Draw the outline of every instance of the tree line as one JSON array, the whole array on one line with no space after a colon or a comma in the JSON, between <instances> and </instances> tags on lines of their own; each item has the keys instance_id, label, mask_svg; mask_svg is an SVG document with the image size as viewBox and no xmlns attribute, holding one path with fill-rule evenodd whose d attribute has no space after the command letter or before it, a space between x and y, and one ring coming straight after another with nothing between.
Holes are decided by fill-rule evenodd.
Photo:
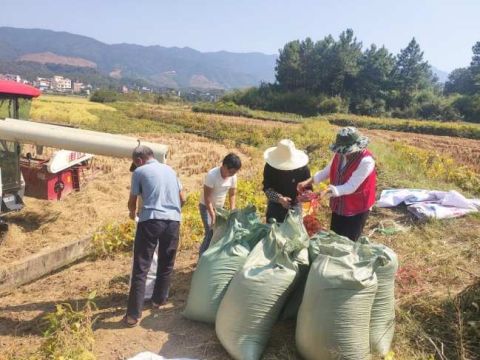
<instances>
[{"instance_id":1,"label":"tree line","mask_svg":"<svg viewBox=\"0 0 480 360\"><path fill-rule=\"evenodd\" d=\"M429 63L424 60L424 54L414 37L396 56L383 46L379 48L374 44L364 50L362 43L358 41L351 29L347 29L336 39L330 35L316 42L309 38L288 42L279 52L275 70L276 83L262 83L259 87L233 92L224 97L223 101L230 101L256 109L312 115L328 113L347 112L361 115L448 120L463 120L480 122L480 41L474 45L472 61L469 67L453 70L445 84L439 83Z\"/></svg>"}]
</instances>

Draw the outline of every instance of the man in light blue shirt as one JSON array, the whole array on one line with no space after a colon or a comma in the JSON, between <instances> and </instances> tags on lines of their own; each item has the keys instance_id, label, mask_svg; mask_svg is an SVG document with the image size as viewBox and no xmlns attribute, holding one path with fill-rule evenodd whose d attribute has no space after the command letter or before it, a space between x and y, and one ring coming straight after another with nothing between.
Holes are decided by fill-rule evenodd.
<instances>
[{"instance_id":1,"label":"man in light blue shirt","mask_svg":"<svg viewBox=\"0 0 480 360\"><path fill-rule=\"evenodd\" d=\"M134 245L134 259L127 311L123 321L129 326L137 325L141 317L144 300L146 278L150 267L155 250L158 244L158 263L156 279L152 297L152 306L157 308L166 303L179 240L179 232L181 216L181 207L185 201L181 185L174 170L168 165L159 163L153 156L153 152L149 147L141 145L133 150L132 158L135 170L132 175L131 190L128 205L130 219L134 219L138 215L138 222ZM137 215L137 202L140 195L142 202L142 207Z\"/></svg>"}]
</instances>

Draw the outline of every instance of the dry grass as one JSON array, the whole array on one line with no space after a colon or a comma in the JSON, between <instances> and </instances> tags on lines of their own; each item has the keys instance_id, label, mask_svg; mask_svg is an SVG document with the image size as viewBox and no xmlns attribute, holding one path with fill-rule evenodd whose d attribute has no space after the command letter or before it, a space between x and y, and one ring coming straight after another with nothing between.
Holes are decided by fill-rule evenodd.
<instances>
[{"instance_id":1,"label":"dry grass","mask_svg":"<svg viewBox=\"0 0 480 360\"><path fill-rule=\"evenodd\" d=\"M396 283L396 303L397 323L393 349L396 354L396 359L427 359L427 358L472 360L476 357L460 355L470 353L465 344L473 340L471 334L464 335L460 330L463 325L455 305L455 296L472 283L472 275L464 270L480 268L480 235L478 218L468 217L443 221L431 221L421 224L415 221L403 210L376 209L368 224L370 231L387 217L410 228L407 232L400 232L387 236L375 231L372 240L385 244L395 250L401 261Z\"/></svg>"},{"instance_id":2,"label":"dry grass","mask_svg":"<svg viewBox=\"0 0 480 360\"><path fill-rule=\"evenodd\" d=\"M454 159L458 164L466 166L480 174L480 141L478 140L429 135L417 134L407 134L400 132L381 130L364 130L361 131L369 136L380 137L386 140L405 143L428 150L433 153L436 153L444 156L446 155Z\"/></svg>"}]
</instances>

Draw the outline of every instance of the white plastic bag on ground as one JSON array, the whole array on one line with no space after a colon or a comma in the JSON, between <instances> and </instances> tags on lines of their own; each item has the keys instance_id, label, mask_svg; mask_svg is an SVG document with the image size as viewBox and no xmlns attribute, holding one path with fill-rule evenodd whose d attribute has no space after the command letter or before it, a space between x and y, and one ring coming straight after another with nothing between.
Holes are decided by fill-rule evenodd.
<instances>
[{"instance_id":1,"label":"white plastic bag on ground","mask_svg":"<svg viewBox=\"0 0 480 360\"><path fill-rule=\"evenodd\" d=\"M374 271L379 261L378 257L368 252L356 251L363 245L342 241L342 243L319 244L319 253L312 265L309 273L302 303L297 317L296 342L299 353L307 360L347 359L352 360L362 360L370 358L370 344L369 333L371 310L377 289L377 278Z\"/></svg>"},{"instance_id":2,"label":"white plastic bag on ground","mask_svg":"<svg viewBox=\"0 0 480 360\"><path fill-rule=\"evenodd\" d=\"M308 235L303 226L301 214L290 212L283 224L272 223L270 233L254 249L249 256L245 264L232 280L218 310L216 322L216 334L222 344L233 358L239 360L255 360L260 359L271 333L272 328L278 317L288 295L292 289L298 277L299 263L308 263L307 247L308 243Z\"/></svg>"},{"instance_id":3,"label":"white plastic bag on ground","mask_svg":"<svg viewBox=\"0 0 480 360\"><path fill-rule=\"evenodd\" d=\"M143 352L138 354L133 357L128 359L129 360L196 360L198 359L184 358L180 358L170 359L164 358L164 357L151 352Z\"/></svg>"},{"instance_id":4,"label":"white plastic bag on ground","mask_svg":"<svg viewBox=\"0 0 480 360\"><path fill-rule=\"evenodd\" d=\"M251 250L266 234L269 226L261 223L256 213L255 207L246 207L248 208L227 213L227 226L222 228L222 236L209 246L200 258L193 276L185 310L182 315L192 320L214 323L217 311L221 301L233 276L244 264Z\"/></svg>"},{"instance_id":5,"label":"white plastic bag on ground","mask_svg":"<svg viewBox=\"0 0 480 360\"><path fill-rule=\"evenodd\" d=\"M158 262L158 245L154 253L150 269L147 275L146 283L145 288L145 292L144 299L151 299L152 295L153 295L153 291L155 284L157 270Z\"/></svg>"}]
</instances>

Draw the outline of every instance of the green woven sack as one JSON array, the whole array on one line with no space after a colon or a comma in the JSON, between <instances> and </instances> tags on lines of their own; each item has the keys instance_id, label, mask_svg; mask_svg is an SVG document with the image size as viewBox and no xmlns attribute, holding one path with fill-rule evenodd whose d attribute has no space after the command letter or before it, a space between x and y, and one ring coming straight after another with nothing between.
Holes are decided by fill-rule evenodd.
<instances>
[{"instance_id":1,"label":"green woven sack","mask_svg":"<svg viewBox=\"0 0 480 360\"><path fill-rule=\"evenodd\" d=\"M233 358L239 360L255 360L260 359L271 333L271 329L278 318L281 310L289 293L293 288L298 277L299 264L308 262L307 246L308 242L308 235L303 226L301 214L290 212L283 224L272 223L270 233L253 249L245 264L232 280L218 310L216 322L216 333L221 343Z\"/></svg>"},{"instance_id":2,"label":"green woven sack","mask_svg":"<svg viewBox=\"0 0 480 360\"><path fill-rule=\"evenodd\" d=\"M375 270L378 282L378 288L372 308L370 327L370 344L372 353L376 353L385 356L389 352L394 334L395 322L395 302L394 291L395 277L398 267L398 258L394 251L383 244L369 243L367 238L360 239L361 243L369 244L369 250L374 254L382 257L386 260L379 266Z\"/></svg>"},{"instance_id":3,"label":"green woven sack","mask_svg":"<svg viewBox=\"0 0 480 360\"><path fill-rule=\"evenodd\" d=\"M369 330L371 310L377 289L377 278L374 270L383 260L371 252L362 250L366 245L353 243L342 238L336 242L333 235L323 234L323 239L318 240L316 249L318 253L311 266L306 285L302 303L297 317L296 342L299 353L307 360L328 359L343 359L362 360L370 358Z\"/></svg>"},{"instance_id":4,"label":"green woven sack","mask_svg":"<svg viewBox=\"0 0 480 360\"><path fill-rule=\"evenodd\" d=\"M217 213L219 227L214 229L215 242L210 245L200 258L193 276L185 310L182 315L190 319L214 324L217 311L229 283L235 274L245 262L249 253L262 238L267 234L268 226L261 223L256 213L255 207L251 206L244 209L230 212ZM215 238L217 231L222 231L222 236Z\"/></svg>"}]
</instances>

